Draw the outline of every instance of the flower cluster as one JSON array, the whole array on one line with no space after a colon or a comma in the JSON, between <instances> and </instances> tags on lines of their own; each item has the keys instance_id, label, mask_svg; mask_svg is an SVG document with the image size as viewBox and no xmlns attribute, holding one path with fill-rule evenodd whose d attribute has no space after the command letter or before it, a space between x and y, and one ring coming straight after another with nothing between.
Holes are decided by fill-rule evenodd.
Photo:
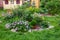
<instances>
[{"instance_id":1,"label":"flower cluster","mask_svg":"<svg viewBox=\"0 0 60 40\"><path fill-rule=\"evenodd\" d=\"M11 23L8 23L4 26L8 29L15 29L15 31L28 31L30 27L28 21L20 21L22 20Z\"/></svg>"}]
</instances>

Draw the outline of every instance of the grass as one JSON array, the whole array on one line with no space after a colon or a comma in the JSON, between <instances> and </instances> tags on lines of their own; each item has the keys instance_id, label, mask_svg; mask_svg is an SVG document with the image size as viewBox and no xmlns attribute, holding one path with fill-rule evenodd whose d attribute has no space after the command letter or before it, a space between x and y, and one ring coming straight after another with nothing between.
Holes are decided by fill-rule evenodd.
<instances>
[{"instance_id":1,"label":"grass","mask_svg":"<svg viewBox=\"0 0 60 40\"><path fill-rule=\"evenodd\" d=\"M60 16L56 16L52 17L54 16L50 17L44 16L44 20L49 21L47 22L51 22L49 23L54 26L58 26L59 23L60 25L59 21L60 23Z\"/></svg>"},{"instance_id":2,"label":"grass","mask_svg":"<svg viewBox=\"0 0 60 40\"><path fill-rule=\"evenodd\" d=\"M0 40L60 40L60 29L59 28L55 28L53 29L47 30L34 32L28 33L21 35L19 33L15 33L8 31L0 31Z\"/></svg>"},{"instance_id":3,"label":"grass","mask_svg":"<svg viewBox=\"0 0 60 40\"><path fill-rule=\"evenodd\" d=\"M16 33L9 31L11 30L5 29L5 22L3 21L4 22L0 24L0 40L60 40L60 27L58 26L60 19L60 17L59 16L51 17L44 16L44 20L49 21L51 25L57 26L55 28L48 30L39 31L35 32L30 32L32 33L27 32L26 34L22 34L22 36L20 33ZM1 18L0 20L2 20Z\"/></svg>"}]
</instances>

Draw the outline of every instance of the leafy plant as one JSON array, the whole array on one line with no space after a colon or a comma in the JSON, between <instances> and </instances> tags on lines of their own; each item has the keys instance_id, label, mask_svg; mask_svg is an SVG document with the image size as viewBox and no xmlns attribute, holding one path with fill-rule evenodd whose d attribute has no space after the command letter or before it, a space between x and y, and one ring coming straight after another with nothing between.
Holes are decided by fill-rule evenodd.
<instances>
[{"instance_id":1,"label":"leafy plant","mask_svg":"<svg viewBox=\"0 0 60 40\"><path fill-rule=\"evenodd\" d=\"M31 20L32 22L33 16L32 18L31 14L28 14L25 18L25 20L30 22Z\"/></svg>"},{"instance_id":2,"label":"leafy plant","mask_svg":"<svg viewBox=\"0 0 60 40\"><path fill-rule=\"evenodd\" d=\"M41 28L48 28L49 26L47 22L46 21L42 21L44 22L41 22Z\"/></svg>"},{"instance_id":3,"label":"leafy plant","mask_svg":"<svg viewBox=\"0 0 60 40\"><path fill-rule=\"evenodd\" d=\"M23 15L23 13L24 9L20 7L16 8L18 9L13 10L13 15L15 16L22 17Z\"/></svg>"},{"instance_id":4,"label":"leafy plant","mask_svg":"<svg viewBox=\"0 0 60 40\"><path fill-rule=\"evenodd\" d=\"M32 26L38 25L37 24L36 20L32 20L30 23L31 27Z\"/></svg>"},{"instance_id":5,"label":"leafy plant","mask_svg":"<svg viewBox=\"0 0 60 40\"><path fill-rule=\"evenodd\" d=\"M32 27L33 29L33 26L37 25L37 21L36 20L32 20L29 24L31 29Z\"/></svg>"},{"instance_id":6,"label":"leafy plant","mask_svg":"<svg viewBox=\"0 0 60 40\"><path fill-rule=\"evenodd\" d=\"M38 17L36 17L32 20L36 20L38 24L39 23L43 21L42 18Z\"/></svg>"},{"instance_id":7,"label":"leafy plant","mask_svg":"<svg viewBox=\"0 0 60 40\"><path fill-rule=\"evenodd\" d=\"M49 11L46 11L50 14L55 15L56 14L60 14L60 8L59 10L60 6L60 1L58 0L45 0L47 1L43 0L45 1L41 1L41 8L44 8Z\"/></svg>"}]
</instances>

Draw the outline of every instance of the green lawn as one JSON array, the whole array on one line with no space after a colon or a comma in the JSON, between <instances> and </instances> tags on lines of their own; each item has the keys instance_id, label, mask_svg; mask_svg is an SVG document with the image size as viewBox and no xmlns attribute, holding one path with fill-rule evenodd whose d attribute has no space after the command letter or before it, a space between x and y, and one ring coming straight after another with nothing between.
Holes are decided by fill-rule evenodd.
<instances>
[{"instance_id":1,"label":"green lawn","mask_svg":"<svg viewBox=\"0 0 60 40\"><path fill-rule=\"evenodd\" d=\"M35 32L28 33L20 35L19 33L15 33L8 31L4 30L6 31L0 31L0 40L60 40L60 29L59 28L55 28L53 29L47 30Z\"/></svg>"},{"instance_id":2,"label":"green lawn","mask_svg":"<svg viewBox=\"0 0 60 40\"><path fill-rule=\"evenodd\" d=\"M5 22L1 23L0 26L0 40L60 40L60 27L56 25L60 24L59 23L60 19L60 17L55 17L57 16L53 17L46 17L45 15L44 20L45 20L49 21L51 25L57 26L55 28L48 30L39 31L35 32L30 32L32 33L27 32L26 34L22 34L22 35L19 33L14 33L10 31L7 29L6 30L4 26Z\"/></svg>"},{"instance_id":3,"label":"green lawn","mask_svg":"<svg viewBox=\"0 0 60 40\"><path fill-rule=\"evenodd\" d=\"M60 16L54 16L50 17L44 16L44 20L48 21L48 23L49 21L51 25L56 26L59 24L60 24Z\"/></svg>"}]
</instances>

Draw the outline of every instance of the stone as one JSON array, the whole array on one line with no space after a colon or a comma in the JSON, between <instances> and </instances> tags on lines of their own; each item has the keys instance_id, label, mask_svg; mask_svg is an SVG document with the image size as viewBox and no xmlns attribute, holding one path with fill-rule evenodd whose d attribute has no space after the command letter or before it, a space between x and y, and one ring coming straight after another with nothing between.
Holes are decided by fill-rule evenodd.
<instances>
[{"instance_id":1,"label":"stone","mask_svg":"<svg viewBox=\"0 0 60 40\"><path fill-rule=\"evenodd\" d=\"M50 25L49 28L53 28L55 27Z\"/></svg>"},{"instance_id":2,"label":"stone","mask_svg":"<svg viewBox=\"0 0 60 40\"><path fill-rule=\"evenodd\" d=\"M16 27L15 29L17 32L18 28L18 27Z\"/></svg>"},{"instance_id":3,"label":"stone","mask_svg":"<svg viewBox=\"0 0 60 40\"><path fill-rule=\"evenodd\" d=\"M32 32L31 28L29 31L28 29L28 32Z\"/></svg>"},{"instance_id":4,"label":"stone","mask_svg":"<svg viewBox=\"0 0 60 40\"><path fill-rule=\"evenodd\" d=\"M12 32L16 32L16 30L15 29L11 29Z\"/></svg>"}]
</instances>

